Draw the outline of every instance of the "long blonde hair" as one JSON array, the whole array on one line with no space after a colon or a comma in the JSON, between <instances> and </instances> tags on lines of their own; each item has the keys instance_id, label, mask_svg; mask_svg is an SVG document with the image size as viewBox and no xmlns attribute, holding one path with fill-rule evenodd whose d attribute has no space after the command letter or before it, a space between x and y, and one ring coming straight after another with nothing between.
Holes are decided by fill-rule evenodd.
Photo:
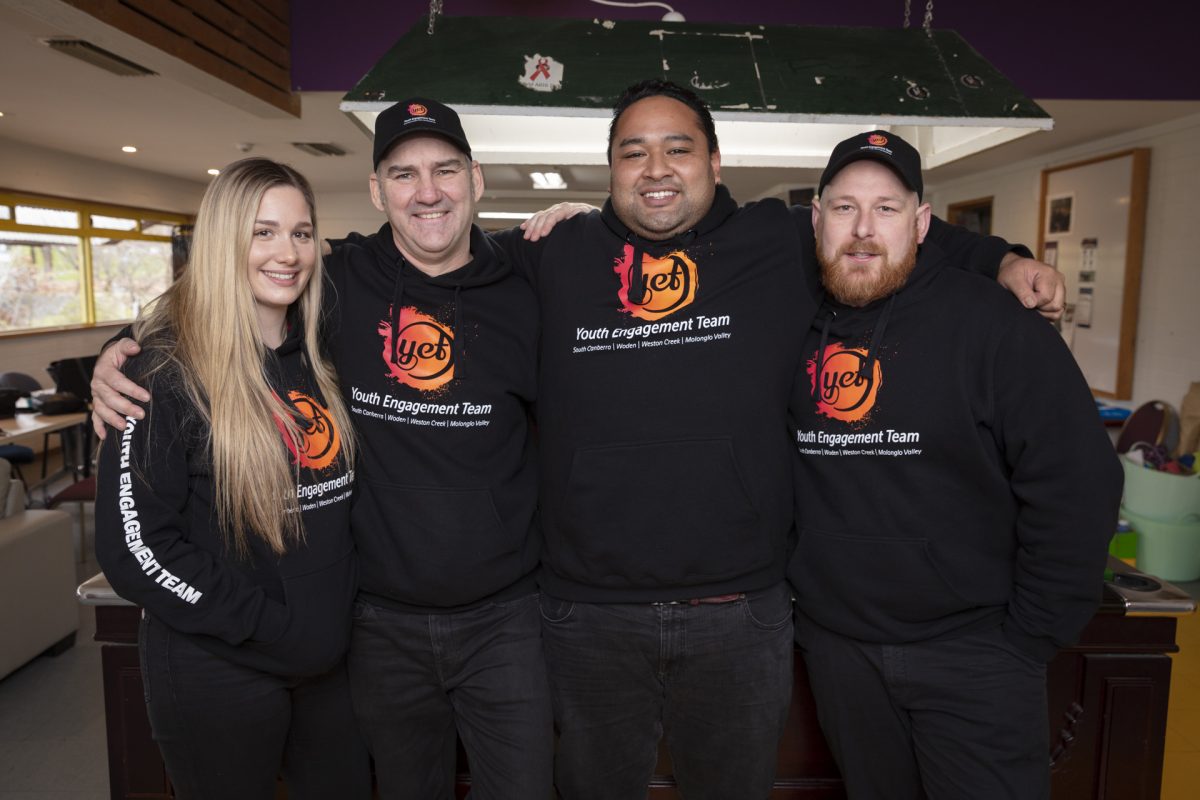
<instances>
[{"instance_id":1,"label":"long blonde hair","mask_svg":"<svg viewBox=\"0 0 1200 800\"><path fill-rule=\"evenodd\" d=\"M134 336L150 354L156 353L151 372L171 364L179 375L189 398L206 423L212 459L212 481L219 524L239 554L247 554L250 535L260 536L279 555L304 538L297 494L299 459L290 465L280 433L289 440L291 453L302 453L302 435L296 412L271 389L265 370L268 348L263 339L247 269L255 221L262 197L271 187L290 186L301 192L313 217L313 242L318 251L313 272L293 311L293 319L302 325L303 346L318 387L340 434L342 465L353 463L354 439L349 416L338 389L335 371L322 354L319 333L324 278L317 234L314 193L305 178L289 166L261 158L249 158L230 164L212 181L201 200L188 264L179 279L149 307L134 325Z\"/></svg>"}]
</instances>

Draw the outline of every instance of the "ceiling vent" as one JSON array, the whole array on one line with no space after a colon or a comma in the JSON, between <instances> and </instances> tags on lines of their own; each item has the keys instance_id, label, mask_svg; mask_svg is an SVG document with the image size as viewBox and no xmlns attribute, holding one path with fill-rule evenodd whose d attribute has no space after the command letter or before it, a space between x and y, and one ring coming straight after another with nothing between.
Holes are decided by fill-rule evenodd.
<instances>
[{"instance_id":1,"label":"ceiling vent","mask_svg":"<svg viewBox=\"0 0 1200 800\"><path fill-rule=\"evenodd\" d=\"M316 156L344 156L348 153L344 149L332 143L320 142L293 142L292 146L309 155Z\"/></svg>"},{"instance_id":2,"label":"ceiling vent","mask_svg":"<svg viewBox=\"0 0 1200 800\"><path fill-rule=\"evenodd\" d=\"M51 49L105 70L120 77L154 76L155 72L84 40L74 39L53 38L42 41Z\"/></svg>"}]
</instances>

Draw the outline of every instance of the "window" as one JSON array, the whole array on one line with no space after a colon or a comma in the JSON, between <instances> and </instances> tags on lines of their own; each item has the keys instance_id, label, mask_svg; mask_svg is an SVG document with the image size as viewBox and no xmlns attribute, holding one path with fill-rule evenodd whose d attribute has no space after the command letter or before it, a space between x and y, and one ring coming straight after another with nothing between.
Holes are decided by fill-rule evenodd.
<instances>
[{"instance_id":1,"label":"window","mask_svg":"<svg viewBox=\"0 0 1200 800\"><path fill-rule=\"evenodd\" d=\"M172 233L176 227L190 222L187 216L148 210L101 205L63 199L12 193L0 193L0 334L46 328L75 327L131 320L145 304L164 291L172 280Z\"/></svg>"}]
</instances>

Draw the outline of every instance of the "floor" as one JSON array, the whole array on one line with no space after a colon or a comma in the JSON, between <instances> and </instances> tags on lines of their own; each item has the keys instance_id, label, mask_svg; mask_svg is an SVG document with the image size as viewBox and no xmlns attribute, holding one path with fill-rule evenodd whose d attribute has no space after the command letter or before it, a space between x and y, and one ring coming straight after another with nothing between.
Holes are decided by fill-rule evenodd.
<instances>
[{"instance_id":1,"label":"floor","mask_svg":"<svg viewBox=\"0 0 1200 800\"><path fill-rule=\"evenodd\" d=\"M95 627L93 609L81 606L76 645L58 657L41 656L0 680L0 800L102 800L109 796L107 761L99 644L93 641ZM77 578L81 581L99 572L91 547L91 506L87 508L85 549L89 560L77 565ZM67 509L78 521L78 504L68 504Z\"/></svg>"},{"instance_id":2,"label":"floor","mask_svg":"<svg viewBox=\"0 0 1200 800\"><path fill-rule=\"evenodd\" d=\"M80 625L75 646L58 657L41 656L0 681L0 800L103 800L109 796L99 645L93 641L94 619L92 608L80 607ZM1180 618L1177 637L1181 652L1173 657L1172 675L1161 800L1194 800L1200 793L1200 614ZM91 506L86 513L85 563L76 566L80 582L99 571L91 551ZM1179 585L1200 600L1200 582ZM69 506L72 515L78 516L77 506Z\"/></svg>"}]
</instances>

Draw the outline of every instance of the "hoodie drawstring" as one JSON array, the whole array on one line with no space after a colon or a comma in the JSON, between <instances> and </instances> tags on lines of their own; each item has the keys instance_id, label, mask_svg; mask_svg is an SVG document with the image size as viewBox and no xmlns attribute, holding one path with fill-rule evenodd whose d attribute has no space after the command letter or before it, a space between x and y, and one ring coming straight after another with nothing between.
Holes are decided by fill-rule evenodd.
<instances>
[{"instance_id":1,"label":"hoodie drawstring","mask_svg":"<svg viewBox=\"0 0 1200 800\"><path fill-rule=\"evenodd\" d=\"M451 344L451 361L456 379L461 380L465 379L465 362L462 357L465 338L465 332L463 328L462 311L462 305L460 297L461 285L455 285L453 301L454 311L454 323Z\"/></svg>"},{"instance_id":2,"label":"hoodie drawstring","mask_svg":"<svg viewBox=\"0 0 1200 800\"><path fill-rule=\"evenodd\" d=\"M632 263L629 275L629 283L627 297L630 304L639 305L644 302L645 288L643 279L642 260L645 252L640 238L631 232L627 235L626 240L632 247Z\"/></svg>"},{"instance_id":3,"label":"hoodie drawstring","mask_svg":"<svg viewBox=\"0 0 1200 800\"><path fill-rule=\"evenodd\" d=\"M400 320L404 289L403 266L403 258L398 258L396 264L396 272L391 309L391 361L396 364L400 364L400 354L399 350L400 342Z\"/></svg>"},{"instance_id":4,"label":"hoodie drawstring","mask_svg":"<svg viewBox=\"0 0 1200 800\"><path fill-rule=\"evenodd\" d=\"M869 380L873 375L874 364L877 360L877 352L896 300L896 294L892 294L885 305L875 326L865 359L858 372L859 377Z\"/></svg>"},{"instance_id":5,"label":"hoodie drawstring","mask_svg":"<svg viewBox=\"0 0 1200 800\"><path fill-rule=\"evenodd\" d=\"M819 402L821 395L821 380L826 360L825 352L828 341L831 324L837 315L835 311L829 309L829 315L825 318L822 328L817 351L813 378L812 399Z\"/></svg>"}]
</instances>

